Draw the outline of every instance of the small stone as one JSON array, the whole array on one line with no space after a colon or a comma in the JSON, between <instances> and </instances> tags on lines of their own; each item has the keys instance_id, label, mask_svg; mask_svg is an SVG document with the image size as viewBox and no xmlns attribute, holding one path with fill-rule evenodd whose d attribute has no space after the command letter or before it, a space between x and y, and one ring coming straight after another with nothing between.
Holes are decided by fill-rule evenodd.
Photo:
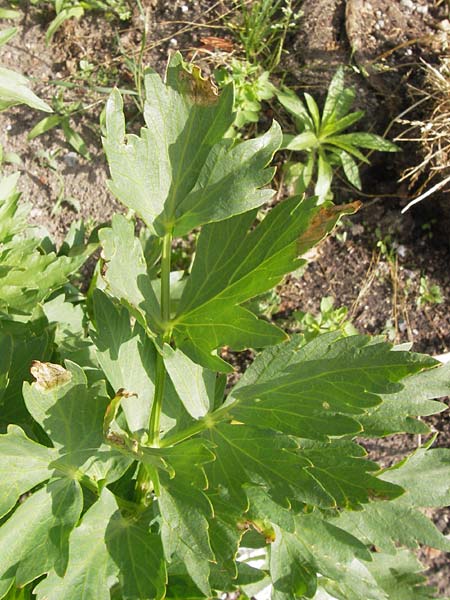
<instances>
[{"instance_id":1,"label":"small stone","mask_svg":"<svg viewBox=\"0 0 450 600\"><path fill-rule=\"evenodd\" d=\"M448 19L444 19L439 23L437 25L438 28L443 31L450 31L450 22Z\"/></svg>"},{"instance_id":2,"label":"small stone","mask_svg":"<svg viewBox=\"0 0 450 600\"><path fill-rule=\"evenodd\" d=\"M400 4L406 8L413 10L414 8L414 2L411 0L401 0Z\"/></svg>"},{"instance_id":3,"label":"small stone","mask_svg":"<svg viewBox=\"0 0 450 600\"><path fill-rule=\"evenodd\" d=\"M188 12L189 11L189 7L185 4L184 3L181 7L181 12L184 14Z\"/></svg>"},{"instance_id":4,"label":"small stone","mask_svg":"<svg viewBox=\"0 0 450 600\"><path fill-rule=\"evenodd\" d=\"M404 259L407 253L407 250L405 246L401 244L399 244L396 248L397 253L400 258Z\"/></svg>"},{"instance_id":5,"label":"small stone","mask_svg":"<svg viewBox=\"0 0 450 600\"><path fill-rule=\"evenodd\" d=\"M176 47L178 46L178 42L176 38L171 38L169 42L169 45L172 47Z\"/></svg>"},{"instance_id":6,"label":"small stone","mask_svg":"<svg viewBox=\"0 0 450 600\"><path fill-rule=\"evenodd\" d=\"M424 15L428 14L428 6L426 5L420 5L416 6L416 12L420 14Z\"/></svg>"},{"instance_id":7,"label":"small stone","mask_svg":"<svg viewBox=\"0 0 450 600\"><path fill-rule=\"evenodd\" d=\"M405 321L401 319L398 322L398 328L401 333L404 333L407 329L407 325Z\"/></svg>"},{"instance_id":8,"label":"small stone","mask_svg":"<svg viewBox=\"0 0 450 600\"><path fill-rule=\"evenodd\" d=\"M73 168L77 166L78 164L78 157L76 153L74 152L68 152L63 158L64 161L68 167Z\"/></svg>"},{"instance_id":9,"label":"small stone","mask_svg":"<svg viewBox=\"0 0 450 600\"><path fill-rule=\"evenodd\" d=\"M365 230L364 226L361 224L353 224L351 228L351 233L353 236L357 236L362 234Z\"/></svg>"}]
</instances>

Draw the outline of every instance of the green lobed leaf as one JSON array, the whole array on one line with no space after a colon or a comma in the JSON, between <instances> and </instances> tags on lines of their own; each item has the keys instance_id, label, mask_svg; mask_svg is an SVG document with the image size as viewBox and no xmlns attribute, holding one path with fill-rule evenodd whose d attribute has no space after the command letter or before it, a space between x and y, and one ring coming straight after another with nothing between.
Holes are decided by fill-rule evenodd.
<instances>
[{"instance_id":1,"label":"green lobed leaf","mask_svg":"<svg viewBox=\"0 0 450 600\"><path fill-rule=\"evenodd\" d=\"M99 230L99 237L103 247L103 255L106 265L105 279L108 291L128 307L136 318L145 329L150 328L151 332L157 333L161 330L160 317L160 307L147 272L147 268L141 244L134 234L134 224L121 215L114 215L112 219L112 227Z\"/></svg>"},{"instance_id":2,"label":"green lobed leaf","mask_svg":"<svg viewBox=\"0 0 450 600\"><path fill-rule=\"evenodd\" d=\"M276 344L285 339L285 334L273 325L258 319L251 313L238 305L275 286L285 274L297 268L302 262L299 257L331 230L340 216L356 210L357 204L321 209L316 206L314 199L304 200L294 197L277 205L258 226L247 232L255 216L250 213L204 227L199 237L194 264L174 321L174 334L178 347L196 362L208 368L225 371L228 366L212 354L215 349L223 345L228 345L237 350L249 347L258 348Z\"/></svg>"},{"instance_id":3,"label":"green lobed leaf","mask_svg":"<svg viewBox=\"0 0 450 600\"><path fill-rule=\"evenodd\" d=\"M180 398L189 414L196 419L205 416L213 408L216 378L216 374L191 361L184 353L179 350L173 350L170 346L166 344L163 349L164 353L164 365Z\"/></svg>"},{"instance_id":4,"label":"green lobed leaf","mask_svg":"<svg viewBox=\"0 0 450 600\"><path fill-rule=\"evenodd\" d=\"M435 448L433 449L419 449L397 468L395 466L382 474L383 479L406 488L407 492L404 497L404 501L413 506L422 507L442 507L450 505L450 480L449 476L450 462L450 448Z\"/></svg>"},{"instance_id":5,"label":"green lobed leaf","mask_svg":"<svg viewBox=\"0 0 450 600\"><path fill-rule=\"evenodd\" d=\"M38 380L34 384L24 383L23 393L26 405L30 413L48 435L58 453L59 457L53 465L62 471L80 473L89 477L96 483L113 481L119 478L129 465L130 460L117 453L103 442L103 419L109 400L101 382L88 389L86 376L81 368L74 363L66 361L67 369L48 363L40 363L35 367ZM47 375L49 379L43 380Z\"/></svg>"},{"instance_id":6,"label":"green lobed leaf","mask_svg":"<svg viewBox=\"0 0 450 600\"><path fill-rule=\"evenodd\" d=\"M56 450L38 444L27 437L21 428L14 425L10 425L6 434L0 435L0 479L8 484L0 486L0 517L5 515L14 507L20 496L39 484L48 480L52 475L52 470L49 465L57 456Z\"/></svg>"},{"instance_id":7,"label":"green lobed leaf","mask_svg":"<svg viewBox=\"0 0 450 600\"><path fill-rule=\"evenodd\" d=\"M254 485L263 486L274 500L282 505L286 505L287 498L295 498L305 503L325 507L335 506L333 499L315 478L309 473L308 466L311 464L296 452L297 444L292 440L284 436L277 435L267 430L254 428L243 425L221 424L211 429L208 434L215 447L216 460L207 466L206 470L211 489L216 490L222 500L230 504L237 513L244 511L248 506L248 500L244 492L245 487Z\"/></svg>"},{"instance_id":8,"label":"green lobed leaf","mask_svg":"<svg viewBox=\"0 0 450 600\"><path fill-rule=\"evenodd\" d=\"M57 346L57 356L59 362L68 359L76 363L84 368L88 377L98 373L98 364L94 352L94 347L92 341L87 335L85 329L87 317L84 303L75 304L66 300L64 294L60 294L43 304L43 310L49 322L50 327L55 327L55 343Z\"/></svg>"},{"instance_id":9,"label":"green lobed leaf","mask_svg":"<svg viewBox=\"0 0 450 600\"><path fill-rule=\"evenodd\" d=\"M25 406L22 393L23 382L31 380L30 367L33 359L44 361L49 359L53 349L54 333L41 309L37 309L31 317L26 317L27 321L23 323L18 321L0 320L0 349L6 353L5 340L8 336L12 341L12 349L11 360L8 377L8 383L3 393L0 421L0 426L3 431L11 423L19 424L29 430L31 426L31 418Z\"/></svg>"},{"instance_id":10,"label":"green lobed leaf","mask_svg":"<svg viewBox=\"0 0 450 600\"><path fill-rule=\"evenodd\" d=\"M154 397L156 372L155 368L157 351L153 342L138 323L131 325L129 311L123 307L118 306L105 294L99 290L94 290L93 301L95 331L90 332L97 349L97 357L103 371L115 393L122 389L130 396L121 398L121 406L125 414L129 431L141 433L147 429ZM161 434L166 433L174 428L181 428L191 420L170 380L166 380L163 410L161 422Z\"/></svg>"},{"instance_id":11,"label":"green lobed leaf","mask_svg":"<svg viewBox=\"0 0 450 600\"><path fill-rule=\"evenodd\" d=\"M201 77L198 67L194 66L190 72L177 52L170 59L165 84L155 72L149 70L145 77L146 99L144 114L147 127L141 129L141 136L126 135L122 99L116 90L107 102L105 148L112 176L110 188L119 200L138 214L152 231L162 236L169 231L174 231L175 235L183 235L193 228L209 222L225 219L262 205L273 195L271 191L258 189L270 181L274 170L265 168L281 143L281 130L275 123L267 134L259 138L235 145L222 138L234 120L232 86L226 86L219 97L212 83Z\"/></svg>"},{"instance_id":12,"label":"green lobed leaf","mask_svg":"<svg viewBox=\"0 0 450 600\"><path fill-rule=\"evenodd\" d=\"M53 568L62 575L65 570L68 558L68 539L80 516L83 503L81 489L77 481L66 479L54 479L21 503L12 515L0 528L0 555L2 559L0 565L0 599L6 593L13 581L18 586L25 585Z\"/></svg>"},{"instance_id":13,"label":"green lobed leaf","mask_svg":"<svg viewBox=\"0 0 450 600\"><path fill-rule=\"evenodd\" d=\"M129 312L123 307L116 307L111 299L99 290L94 290L93 299L95 330L91 334L97 349L97 356L102 369L115 392L122 389L134 396L123 398L121 404L126 416L128 426L132 432L143 430L148 427L151 407L153 400L155 371L156 351L153 343L145 334L144 330L136 323L134 327L131 326Z\"/></svg>"},{"instance_id":14,"label":"green lobed leaf","mask_svg":"<svg viewBox=\"0 0 450 600\"><path fill-rule=\"evenodd\" d=\"M275 592L274 597L278 600L294 600L299 596L313 597L317 584L317 574L338 581L343 578L355 559L371 560L370 553L360 541L338 528L323 520L318 516L312 514L295 517L295 533L290 533L275 526L276 539L270 548L270 570ZM364 589L366 583L362 577L359 585ZM367 583L372 584L370 576Z\"/></svg>"},{"instance_id":15,"label":"green lobed leaf","mask_svg":"<svg viewBox=\"0 0 450 600\"><path fill-rule=\"evenodd\" d=\"M444 365L409 376L402 380L403 389L398 392L382 396L383 402L379 406L368 409L367 413L359 419L364 429L362 435L370 437L388 435L403 432L417 434L429 432L429 428L424 422L417 419L416 417L432 415L446 410L446 405L432 399L450 395L450 365Z\"/></svg>"},{"instance_id":16,"label":"green lobed leaf","mask_svg":"<svg viewBox=\"0 0 450 600\"><path fill-rule=\"evenodd\" d=\"M408 505L406 496L390 502L372 502L364 506L362 510L341 512L341 516L331 521L337 526L347 531L368 545L376 546L380 551L390 554L396 554L398 544L414 549L423 544L448 552L450 551L450 541L443 536L428 517L418 510Z\"/></svg>"},{"instance_id":17,"label":"green lobed leaf","mask_svg":"<svg viewBox=\"0 0 450 600\"><path fill-rule=\"evenodd\" d=\"M352 567L340 581L336 581L324 579L320 580L321 589L317 596L317 600L412 600L424 600L436 598L434 589L426 584L422 566L413 554L400 548L394 556L378 552L372 554L372 562L363 564L359 561L355 560ZM367 590L363 589L361 583L364 578L370 577L376 584L376 589Z\"/></svg>"},{"instance_id":18,"label":"green lobed leaf","mask_svg":"<svg viewBox=\"0 0 450 600\"><path fill-rule=\"evenodd\" d=\"M165 597L167 578L166 567L160 535L149 532L148 513L144 513L140 518L124 518L118 509L112 516L106 528L105 535L105 540L108 551L118 568L118 578L122 600L161 600Z\"/></svg>"},{"instance_id":19,"label":"green lobed leaf","mask_svg":"<svg viewBox=\"0 0 450 600\"><path fill-rule=\"evenodd\" d=\"M68 566L64 574L60 574L52 570L47 577L38 584L33 590L39 600L78 600L82 598L86 600L110 600L110 590L117 574L118 568L108 548L105 534L111 518L115 515L118 509L114 496L108 489L104 487L100 497L84 515L80 525L73 532L70 538Z\"/></svg>"},{"instance_id":20,"label":"green lobed leaf","mask_svg":"<svg viewBox=\"0 0 450 600\"><path fill-rule=\"evenodd\" d=\"M211 503L203 490L208 486L203 470L200 465L215 458L210 452L198 445L197 440L191 440L194 444L185 442L180 448L175 447L173 451L165 450L167 458L175 472L175 476L171 478L165 473L160 474L161 487L158 499L158 506L161 516L161 538L166 559L169 563L176 559L181 560L191 578L205 596L209 596L211 592L209 581L210 571L210 562L214 560L214 555L211 548L208 531L209 525L208 521L213 516ZM191 446L193 451L188 451Z\"/></svg>"},{"instance_id":21,"label":"green lobed leaf","mask_svg":"<svg viewBox=\"0 0 450 600\"><path fill-rule=\"evenodd\" d=\"M381 403L380 394L397 392L403 388L398 382L404 377L436 364L432 358L411 353L392 351L390 344L373 342L363 336L353 336L330 342L329 338L323 335L303 348L291 359L296 361L277 373L272 372L272 379L234 390L232 395L240 401L232 411L235 418L246 423L271 428L300 437L315 439L326 439L327 435L337 436L357 432L362 429L356 418L368 409ZM316 358L318 349L322 349L322 357Z\"/></svg>"}]
</instances>

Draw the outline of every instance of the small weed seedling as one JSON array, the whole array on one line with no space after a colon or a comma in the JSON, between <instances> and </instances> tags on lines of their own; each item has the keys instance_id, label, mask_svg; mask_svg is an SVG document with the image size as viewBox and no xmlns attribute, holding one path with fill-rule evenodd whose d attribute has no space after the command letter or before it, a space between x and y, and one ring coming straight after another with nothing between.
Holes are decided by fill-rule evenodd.
<instances>
[{"instance_id":1,"label":"small weed seedling","mask_svg":"<svg viewBox=\"0 0 450 600\"><path fill-rule=\"evenodd\" d=\"M233 82L235 91L235 100L234 109L236 112L236 118L233 124L233 128L228 132L234 136L241 129L250 123L258 123L262 107L261 103L271 99L275 93L275 88L269 80L269 71L261 71L261 67L236 59L232 59L228 65L215 71L215 78L220 89Z\"/></svg>"},{"instance_id":2,"label":"small weed seedling","mask_svg":"<svg viewBox=\"0 0 450 600\"><path fill-rule=\"evenodd\" d=\"M258 0L250 2L246 0L234 0L239 17L239 23L234 27L243 48L247 61L251 64L259 64L266 70L270 72L277 66L280 60L287 32L295 27L302 13L293 6L299 3L294 0Z\"/></svg>"},{"instance_id":3,"label":"small weed seedling","mask_svg":"<svg viewBox=\"0 0 450 600\"><path fill-rule=\"evenodd\" d=\"M322 298L320 305L320 311L317 316L303 311L295 311L294 316L298 323L300 333L304 335L306 341L308 342L320 335L328 332L339 331L343 336L356 335L359 333L354 326L349 322L347 317L348 313L347 307L334 308L334 298L330 296Z\"/></svg>"},{"instance_id":4,"label":"small weed seedling","mask_svg":"<svg viewBox=\"0 0 450 600\"><path fill-rule=\"evenodd\" d=\"M51 323L42 346L14 345L14 327L31 327L29 312L0 320L0 397L2 404L0 446L0 598L48 600L161 600L218 598L231 591L248 598L271 585L273 600L315 599L376 600L432 597L413 550L421 543L449 552L450 543L424 514L423 508L449 505L450 450L426 445L388 470L368 460L359 440L401 432L428 433L428 427L416 417L444 411L444 405L431 399L450 393L449 368L429 357L394 348L383 339L359 335L343 336L340 329L317 336L305 345L302 336L292 336L246 309L244 303L274 288L286 274L305 264L301 256L332 230L341 215L354 213L359 204L336 206L297 196L281 201L257 224L257 210L273 196L267 187L275 171L268 165L283 139L276 123L261 137L237 143L223 137L233 122L233 86L226 86L218 96L214 86L176 53L170 61L165 82L152 70L145 76L145 123L139 136L127 134L121 94L114 90L107 104L104 145L111 172L110 190L147 226L148 235L136 236L134 222L119 214L99 233L103 256L83 314L90 317L88 338L81 306L66 302L64 295L40 296L34 317ZM224 345L234 350L257 349L257 358L235 385L226 385L231 366L219 357ZM194 261L186 272L172 270L172 239L199 230ZM264 557L258 567L237 558L245 548ZM18 269L17 279L29 286L30 272Z\"/></svg>"},{"instance_id":5,"label":"small weed seedling","mask_svg":"<svg viewBox=\"0 0 450 600\"><path fill-rule=\"evenodd\" d=\"M419 294L417 298L417 307L422 308L427 305L440 304L444 301L441 289L439 285L435 284L431 284L427 276L420 276L420 283Z\"/></svg>"},{"instance_id":6,"label":"small weed seedling","mask_svg":"<svg viewBox=\"0 0 450 600\"><path fill-rule=\"evenodd\" d=\"M47 10L49 4L53 5L56 15L50 23L46 33L46 41L48 45L57 31L63 24L66 21L70 19L80 19L85 13L85 11L96 11L102 13L106 17L114 17L126 21L130 19L131 15L130 7L126 0L31 0L31 3L36 6L41 6Z\"/></svg>"},{"instance_id":7,"label":"small weed seedling","mask_svg":"<svg viewBox=\"0 0 450 600\"><path fill-rule=\"evenodd\" d=\"M52 106L55 113L39 121L28 134L28 140L31 140L56 127L61 127L67 142L73 149L87 160L92 159L85 142L80 134L74 129L72 121L74 115L83 111L84 109L82 102L65 103L63 93L53 96Z\"/></svg>"},{"instance_id":8,"label":"small weed seedling","mask_svg":"<svg viewBox=\"0 0 450 600\"><path fill-rule=\"evenodd\" d=\"M342 133L362 118L363 111L349 112L355 97L354 89L344 87L344 70L339 68L330 84L322 113L313 97L307 93L304 94L305 104L292 90L286 89L276 92L281 103L294 118L298 135L284 135L283 145L286 149L306 153L306 160L291 167L291 175L297 179L296 190L299 194L307 189L311 182L315 182L314 192L321 202L331 198L331 186L334 168L342 166L346 179L360 191L361 183L357 161L369 163L367 157L361 152L360 148L382 151L393 152L399 150L395 144L375 134L362 132Z\"/></svg>"}]
</instances>

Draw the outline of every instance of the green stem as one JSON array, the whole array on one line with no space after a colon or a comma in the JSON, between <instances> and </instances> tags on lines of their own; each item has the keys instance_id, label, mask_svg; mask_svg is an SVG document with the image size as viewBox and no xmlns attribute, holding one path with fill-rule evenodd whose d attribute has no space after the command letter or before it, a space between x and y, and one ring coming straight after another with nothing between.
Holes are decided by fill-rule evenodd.
<instances>
[{"instance_id":1,"label":"green stem","mask_svg":"<svg viewBox=\"0 0 450 600\"><path fill-rule=\"evenodd\" d=\"M163 241L161 268L161 297L160 301L161 307L161 316L165 329L165 333L163 337L163 343L169 343L171 336L170 311L170 283L171 253L172 233L170 232L164 236ZM156 361L155 394L150 417L149 428L149 444L158 448L160 437L160 422L165 385L166 373L163 358L158 351Z\"/></svg>"},{"instance_id":2,"label":"green stem","mask_svg":"<svg viewBox=\"0 0 450 600\"><path fill-rule=\"evenodd\" d=\"M230 409L237 405L237 401L236 401L211 413L200 419L185 429L175 434L169 435L163 438L160 443L160 447L170 447L208 429L212 429L219 422L231 419Z\"/></svg>"}]
</instances>

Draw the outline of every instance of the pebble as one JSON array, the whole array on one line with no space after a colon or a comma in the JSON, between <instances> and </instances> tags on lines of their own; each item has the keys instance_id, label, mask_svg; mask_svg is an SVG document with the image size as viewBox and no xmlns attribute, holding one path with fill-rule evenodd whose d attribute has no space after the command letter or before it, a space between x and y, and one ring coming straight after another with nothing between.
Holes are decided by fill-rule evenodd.
<instances>
[{"instance_id":1,"label":"pebble","mask_svg":"<svg viewBox=\"0 0 450 600\"><path fill-rule=\"evenodd\" d=\"M34 219L34 218L39 217L43 214L43 210L39 208L35 207L33 207L30 211L29 216L30 214L30 217Z\"/></svg>"},{"instance_id":2,"label":"pebble","mask_svg":"<svg viewBox=\"0 0 450 600\"><path fill-rule=\"evenodd\" d=\"M79 161L78 160L78 155L74 152L68 152L68 153L64 155L63 159L67 166L71 168L73 168L77 166Z\"/></svg>"},{"instance_id":3,"label":"pebble","mask_svg":"<svg viewBox=\"0 0 450 600\"><path fill-rule=\"evenodd\" d=\"M189 7L185 4L184 3L181 7L181 12L184 14L188 12L189 11Z\"/></svg>"},{"instance_id":4,"label":"pebble","mask_svg":"<svg viewBox=\"0 0 450 600\"><path fill-rule=\"evenodd\" d=\"M424 15L428 14L428 6L426 5L418 5L416 8L416 12L420 14Z\"/></svg>"},{"instance_id":5,"label":"pebble","mask_svg":"<svg viewBox=\"0 0 450 600\"><path fill-rule=\"evenodd\" d=\"M178 46L178 42L176 38L171 38L169 42L169 45L172 47L176 47Z\"/></svg>"},{"instance_id":6,"label":"pebble","mask_svg":"<svg viewBox=\"0 0 450 600\"><path fill-rule=\"evenodd\" d=\"M414 2L411 0L401 0L400 4L406 8L410 9L411 11L414 10Z\"/></svg>"}]
</instances>

